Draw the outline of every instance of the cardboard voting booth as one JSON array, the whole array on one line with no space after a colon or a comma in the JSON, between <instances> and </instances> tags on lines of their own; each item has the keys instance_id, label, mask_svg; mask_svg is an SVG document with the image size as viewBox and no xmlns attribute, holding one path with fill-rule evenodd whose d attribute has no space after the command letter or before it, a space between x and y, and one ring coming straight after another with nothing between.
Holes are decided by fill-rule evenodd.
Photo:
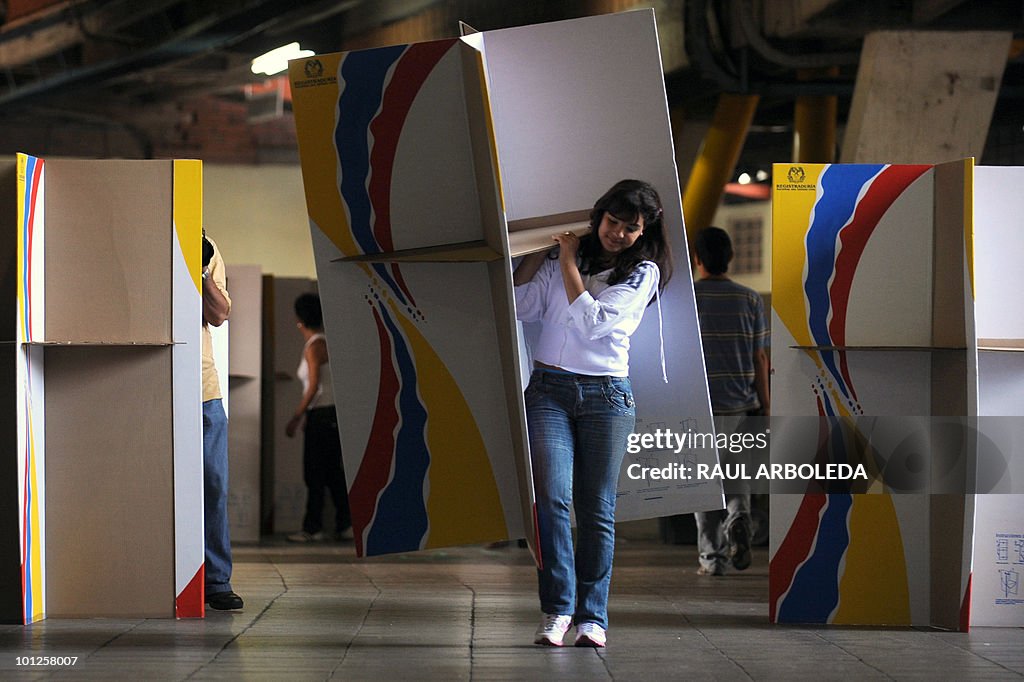
<instances>
[{"instance_id":1,"label":"cardboard voting booth","mask_svg":"<svg viewBox=\"0 0 1024 682\"><path fill-rule=\"evenodd\" d=\"M1006 276L993 268L992 258L1013 241L996 219L975 219L994 209L975 200L981 186L971 160L935 165L776 165L773 200L773 415L783 428L773 428L772 458L803 454L865 464L879 473L868 489L852 494L773 495L770 550L770 614L772 621L845 624L928 625L957 629L992 621L993 607L1008 617L1007 587L1001 598L976 599L975 577L994 580L1014 569L1010 554L1024 524L1013 495L978 495L986 427L981 406L1000 414L985 356L1010 361L1020 330L995 331L976 310L1001 305L996 286L981 286L982 278ZM992 350L979 350L979 335L995 336ZM1002 375L1012 384L1024 382L1024 373ZM1020 425L1004 421L991 423L1012 429Z\"/></svg>"},{"instance_id":2,"label":"cardboard voting booth","mask_svg":"<svg viewBox=\"0 0 1024 682\"><path fill-rule=\"evenodd\" d=\"M637 431L712 429L659 50L653 11L639 11L479 33L463 38L327 55L292 61L290 72L304 182L340 423L357 552L366 555L523 537L536 549L533 488L522 393L530 366L528 332L516 323L512 287L513 258L551 245L551 234L584 229L594 201L620 178L635 177L650 181L661 193L675 257L675 275L660 301L662 317L653 303L631 342L631 372L638 410ZM627 453L618 498L619 521L723 506L720 482L631 480L625 472L633 461L657 467L678 461L716 461L714 449ZM664 333L668 384L662 378L659 331Z\"/></svg>"},{"instance_id":3,"label":"cardboard voting booth","mask_svg":"<svg viewBox=\"0 0 1024 682\"><path fill-rule=\"evenodd\" d=\"M3 293L8 299L1 348L5 369L0 435L4 440L0 588L0 617L4 622L29 623L48 616L186 617L203 615L202 455L200 318L201 163L197 161L49 161L18 154L16 162L0 162Z\"/></svg>"}]
</instances>

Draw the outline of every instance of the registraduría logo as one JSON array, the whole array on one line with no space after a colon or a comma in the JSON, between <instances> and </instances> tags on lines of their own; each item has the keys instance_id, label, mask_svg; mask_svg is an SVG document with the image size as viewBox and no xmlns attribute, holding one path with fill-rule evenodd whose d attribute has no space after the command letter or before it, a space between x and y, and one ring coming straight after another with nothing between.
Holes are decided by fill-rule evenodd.
<instances>
[{"instance_id":1,"label":"registradur\u00eda logo","mask_svg":"<svg viewBox=\"0 0 1024 682\"><path fill-rule=\"evenodd\" d=\"M304 72L307 78L318 78L322 76L323 72L323 67L322 62L318 59L310 59L305 63Z\"/></svg>"},{"instance_id":2,"label":"registradur\u00eda logo","mask_svg":"<svg viewBox=\"0 0 1024 682\"><path fill-rule=\"evenodd\" d=\"M804 167L799 165L789 166L789 168L785 175L785 181L780 181L775 184L776 191L791 191L808 190L812 191L816 190L816 184L806 182L807 178L807 173Z\"/></svg>"},{"instance_id":3,"label":"registradur\u00eda logo","mask_svg":"<svg viewBox=\"0 0 1024 682\"><path fill-rule=\"evenodd\" d=\"M321 60L316 58L311 58L305 61L303 68L303 73L305 78L301 80L297 80L292 83L292 88L303 88L324 85L335 84L338 78L334 75L325 75L325 71L324 66Z\"/></svg>"}]
</instances>

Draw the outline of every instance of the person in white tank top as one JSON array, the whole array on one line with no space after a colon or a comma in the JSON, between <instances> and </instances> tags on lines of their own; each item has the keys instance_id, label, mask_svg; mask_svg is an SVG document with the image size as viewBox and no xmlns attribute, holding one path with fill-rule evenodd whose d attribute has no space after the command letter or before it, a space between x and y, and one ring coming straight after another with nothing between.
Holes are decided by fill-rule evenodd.
<instances>
[{"instance_id":1,"label":"person in white tank top","mask_svg":"<svg viewBox=\"0 0 1024 682\"><path fill-rule=\"evenodd\" d=\"M334 399L334 393L319 297L307 292L296 299L294 307L298 319L297 326L305 341L302 359L297 370L297 376L302 383L303 393L294 415L286 425L286 435L292 438L303 423L305 431L303 454L304 481L307 487L307 503L302 531L288 536L288 540L295 542L308 542L328 539L323 530L324 489L330 493L336 511L334 540L352 539L351 523Z\"/></svg>"}]
</instances>

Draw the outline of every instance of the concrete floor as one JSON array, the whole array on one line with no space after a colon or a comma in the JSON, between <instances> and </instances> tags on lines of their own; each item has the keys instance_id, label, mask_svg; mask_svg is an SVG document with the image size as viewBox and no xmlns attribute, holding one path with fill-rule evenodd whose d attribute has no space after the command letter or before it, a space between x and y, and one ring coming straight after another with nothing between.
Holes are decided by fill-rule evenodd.
<instances>
[{"instance_id":1,"label":"concrete floor","mask_svg":"<svg viewBox=\"0 0 1024 682\"><path fill-rule=\"evenodd\" d=\"M696 548L664 545L652 537L619 537L610 607L609 647L605 650L536 647L530 642L539 616L535 594L535 575L526 551L513 547L494 549L472 547L362 560L353 559L351 545L298 546L280 542L236 549L234 587L246 600L245 610L235 613L208 612L206 620L46 620L31 626L0 626L0 679L193 680L488 680L717 679L728 680L919 679L998 680L1024 678L1024 628L977 628L967 635L922 629L770 626L767 622L767 573L765 549L756 550L751 570L721 578L695 576ZM35 667L18 665L18 657L78 656L74 665Z\"/></svg>"}]
</instances>

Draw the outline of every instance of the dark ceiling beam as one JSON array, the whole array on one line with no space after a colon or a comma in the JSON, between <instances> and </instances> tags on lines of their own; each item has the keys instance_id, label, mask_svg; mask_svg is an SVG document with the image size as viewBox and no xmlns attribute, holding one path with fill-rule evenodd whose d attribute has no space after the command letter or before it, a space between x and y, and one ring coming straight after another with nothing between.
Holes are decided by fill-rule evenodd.
<instances>
[{"instance_id":1,"label":"dark ceiling beam","mask_svg":"<svg viewBox=\"0 0 1024 682\"><path fill-rule=\"evenodd\" d=\"M919 25L927 25L944 15L948 14L952 10L965 2L965 0L914 0L912 8L912 23Z\"/></svg>"},{"instance_id":2,"label":"dark ceiling beam","mask_svg":"<svg viewBox=\"0 0 1024 682\"><path fill-rule=\"evenodd\" d=\"M8 109L65 89L98 85L129 72L151 69L185 58L225 48L248 36L254 26L260 26L280 15L280 2L273 0L241 0L212 2L196 1L185 4L185 14L196 17L190 23L180 26L169 26L165 36L143 49L123 50L121 54L89 64L69 68L8 89L0 94L0 105Z\"/></svg>"},{"instance_id":3,"label":"dark ceiling beam","mask_svg":"<svg viewBox=\"0 0 1024 682\"><path fill-rule=\"evenodd\" d=\"M58 11L43 12L20 20L13 26L0 26L0 67L13 67L29 63L89 41L114 42L125 41L127 37L117 34L121 29L145 17L162 11L182 0L155 0L140 3L136 0L116 0L109 2L91 1L79 3L67 3Z\"/></svg>"}]
</instances>

